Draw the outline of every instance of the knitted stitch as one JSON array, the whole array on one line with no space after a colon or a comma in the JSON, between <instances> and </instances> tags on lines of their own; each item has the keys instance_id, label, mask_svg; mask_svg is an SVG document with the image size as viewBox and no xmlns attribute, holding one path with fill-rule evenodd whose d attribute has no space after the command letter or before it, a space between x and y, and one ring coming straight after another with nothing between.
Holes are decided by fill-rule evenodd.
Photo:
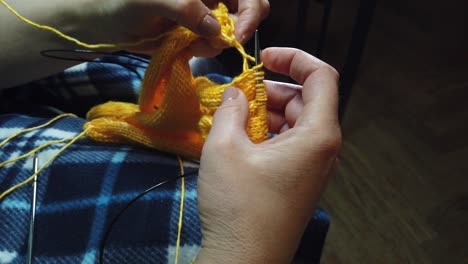
<instances>
[{"instance_id":1,"label":"knitted stitch","mask_svg":"<svg viewBox=\"0 0 468 264\"><path fill-rule=\"evenodd\" d=\"M200 158L202 147L212 125L212 116L221 103L222 92L229 86L235 86L244 92L249 102L249 117L246 129L247 134L254 143L259 143L267 139L268 128L267 124L266 93L263 81L264 74L261 70L262 64L250 68L249 61L255 61L252 57L245 53L244 48L236 39L234 33L234 22L229 16L227 7L221 3L213 11L221 25L221 34L214 38L209 39L212 46L219 46L225 43L237 49L243 57L244 63L243 72L230 83L221 85L215 84L205 77L193 78L188 61L192 56L188 46L200 37L184 27L178 27L169 32L160 40L160 44L151 61L144 77L138 105L120 102L109 102L92 108L87 115L88 122L84 125L88 137L100 142L117 143L135 143L189 157Z\"/></svg>"}]
</instances>

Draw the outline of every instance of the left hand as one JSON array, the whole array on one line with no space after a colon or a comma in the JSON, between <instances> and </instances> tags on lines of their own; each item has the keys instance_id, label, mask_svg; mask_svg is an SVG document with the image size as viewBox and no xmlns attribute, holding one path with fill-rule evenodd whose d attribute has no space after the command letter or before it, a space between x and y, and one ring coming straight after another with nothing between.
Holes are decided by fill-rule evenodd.
<instances>
[{"instance_id":1,"label":"left hand","mask_svg":"<svg viewBox=\"0 0 468 264\"><path fill-rule=\"evenodd\" d=\"M202 0L209 8L214 8L219 2L223 2L229 9L235 22L235 34L237 39L243 44L244 44L251 38L261 21L267 17L269 13L270 5L268 0L222 0L224 1L216 0ZM208 42L202 39L192 44L191 49L195 57L196 56L212 57L221 53L222 49L211 47Z\"/></svg>"},{"instance_id":2,"label":"left hand","mask_svg":"<svg viewBox=\"0 0 468 264\"><path fill-rule=\"evenodd\" d=\"M235 22L235 32L237 39L244 44L252 35L259 23L269 14L269 4L267 0L147 0L123 0L118 3L112 0L100 1L93 1L88 8L79 8L79 5L83 5L87 0L80 2L66 2L65 7L59 14L72 14L54 20L63 21L58 28L62 30L67 34L89 43L107 43L134 42L142 39L154 37L165 32L175 24L182 25L203 37L191 45L191 49L194 56L215 56L222 51L222 47L211 47L206 38L214 36L212 32L207 32L199 28L205 15L220 2L224 3L229 9ZM129 47L130 52L153 53L158 42L148 42L136 47Z\"/></svg>"}]
</instances>

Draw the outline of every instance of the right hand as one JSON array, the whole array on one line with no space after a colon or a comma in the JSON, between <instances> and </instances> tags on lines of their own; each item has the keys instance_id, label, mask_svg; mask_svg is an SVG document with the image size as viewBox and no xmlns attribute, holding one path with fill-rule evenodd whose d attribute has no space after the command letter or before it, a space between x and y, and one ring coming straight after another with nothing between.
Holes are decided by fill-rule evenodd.
<instances>
[{"instance_id":1,"label":"right hand","mask_svg":"<svg viewBox=\"0 0 468 264\"><path fill-rule=\"evenodd\" d=\"M247 136L245 131L248 115L248 103L244 94L236 88L228 88L223 95L223 103L215 113L211 130L203 149L198 184L198 203L203 236L202 247L197 262L202 263L288 263L292 259L304 230L311 218L320 196L333 172L341 142L341 136L338 119L338 74L334 69L325 63L302 51L288 48L270 48L262 51L262 58L265 68L280 73L288 75L302 85L302 89L289 84L267 82L270 131L279 135L260 144L253 144Z\"/></svg>"}]
</instances>

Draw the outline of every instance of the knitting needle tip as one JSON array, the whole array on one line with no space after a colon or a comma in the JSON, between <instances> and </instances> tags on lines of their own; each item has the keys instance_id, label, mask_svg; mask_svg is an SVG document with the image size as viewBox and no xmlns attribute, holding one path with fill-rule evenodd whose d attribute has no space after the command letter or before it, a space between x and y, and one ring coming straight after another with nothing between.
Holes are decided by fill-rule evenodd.
<instances>
[{"instance_id":1,"label":"knitting needle tip","mask_svg":"<svg viewBox=\"0 0 468 264\"><path fill-rule=\"evenodd\" d=\"M34 234L35 214L36 209L37 193L37 179L38 165L39 161L37 152L34 155L33 162L33 166L34 174L37 174L34 176L33 183L33 191L31 208L30 217L30 223L29 230L27 254L28 260L27 258L27 263L30 264L32 263L33 244Z\"/></svg>"},{"instance_id":2,"label":"knitting needle tip","mask_svg":"<svg viewBox=\"0 0 468 264\"><path fill-rule=\"evenodd\" d=\"M259 37L258 28L255 32L254 36L255 48L255 61L256 65L260 64L261 62L260 56L261 52L259 40Z\"/></svg>"}]
</instances>

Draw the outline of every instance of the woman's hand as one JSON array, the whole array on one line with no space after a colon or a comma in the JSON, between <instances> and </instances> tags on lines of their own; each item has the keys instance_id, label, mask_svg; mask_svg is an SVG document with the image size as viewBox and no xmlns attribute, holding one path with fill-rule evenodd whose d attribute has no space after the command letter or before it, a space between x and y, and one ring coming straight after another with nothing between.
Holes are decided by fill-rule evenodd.
<instances>
[{"instance_id":1,"label":"woman's hand","mask_svg":"<svg viewBox=\"0 0 468 264\"><path fill-rule=\"evenodd\" d=\"M77 32L70 32L70 35L76 35L84 41L98 43L110 43L133 42L154 37L166 31L175 24L179 24L204 37L212 37L220 34L220 26L210 9L215 7L220 2L224 2L233 13L232 17L235 21L236 37L243 43L250 38L258 25L269 13L269 4L267 0L227 0L223 1L209 0L128 0L121 1L107 0L105 1L90 1L86 8L72 8L78 14L69 16L70 29L76 29ZM201 40L192 45L191 49L195 56L213 56L222 52L219 47L211 47L207 41ZM155 47L155 43L150 42L138 47L129 47L133 51L150 53Z\"/></svg>"},{"instance_id":2,"label":"woman's hand","mask_svg":"<svg viewBox=\"0 0 468 264\"><path fill-rule=\"evenodd\" d=\"M214 117L213 126L203 149L198 187L198 199L203 238L201 251L197 260L200 263L289 263L293 256L303 232L313 213L320 196L332 174L341 142L341 137L338 119L338 74L332 67L302 51L288 48L272 48L262 51L262 59L265 67L275 72L286 74L302 85L302 89L295 86L283 83L267 82L269 101L269 111L270 131L280 135L260 144L253 144L247 136L245 130L248 114L248 107L245 95L236 88L228 88L223 95L223 103L218 109Z\"/></svg>"},{"instance_id":3,"label":"woman's hand","mask_svg":"<svg viewBox=\"0 0 468 264\"><path fill-rule=\"evenodd\" d=\"M220 31L220 25L213 16L209 8L220 2L216 0L151 0L81 0L71 1L49 0L44 2L30 1L9 0L8 3L23 16L37 23L54 27L68 35L86 43L94 44L101 43L130 43L158 36L174 25L180 24L205 37L216 36ZM27 24L8 11L4 6L0 6L0 62L0 89L15 86L45 77L73 66L77 62L51 60L40 55L41 51L49 49L71 49L82 48L55 35ZM269 5L267 0L224 0L230 8L236 23L236 36L245 42L263 18L268 14ZM191 46L193 56L213 56L220 53L222 49L211 47L206 41L201 40ZM153 53L158 42L149 42L136 47L129 47L128 50L136 52Z\"/></svg>"},{"instance_id":4,"label":"woman's hand","mask_svg":"<svg viewBox=\"0 0 468 264\"><path fill-rule=\"evenodd\" d=\"M270 7L268 0L222 0L224 1L216 0L203 0L210 8L214 8L219 2L223 2L229 9L232 14L231 16L235 22L235 34L237 39L240 43L245 44L250 39L262 20L268 16ZM217 56L222 50L222 49L211 47L207 41L199 40L192 45L192 51L194 51L195 56Z\"/></svg>"}]
</instances>

